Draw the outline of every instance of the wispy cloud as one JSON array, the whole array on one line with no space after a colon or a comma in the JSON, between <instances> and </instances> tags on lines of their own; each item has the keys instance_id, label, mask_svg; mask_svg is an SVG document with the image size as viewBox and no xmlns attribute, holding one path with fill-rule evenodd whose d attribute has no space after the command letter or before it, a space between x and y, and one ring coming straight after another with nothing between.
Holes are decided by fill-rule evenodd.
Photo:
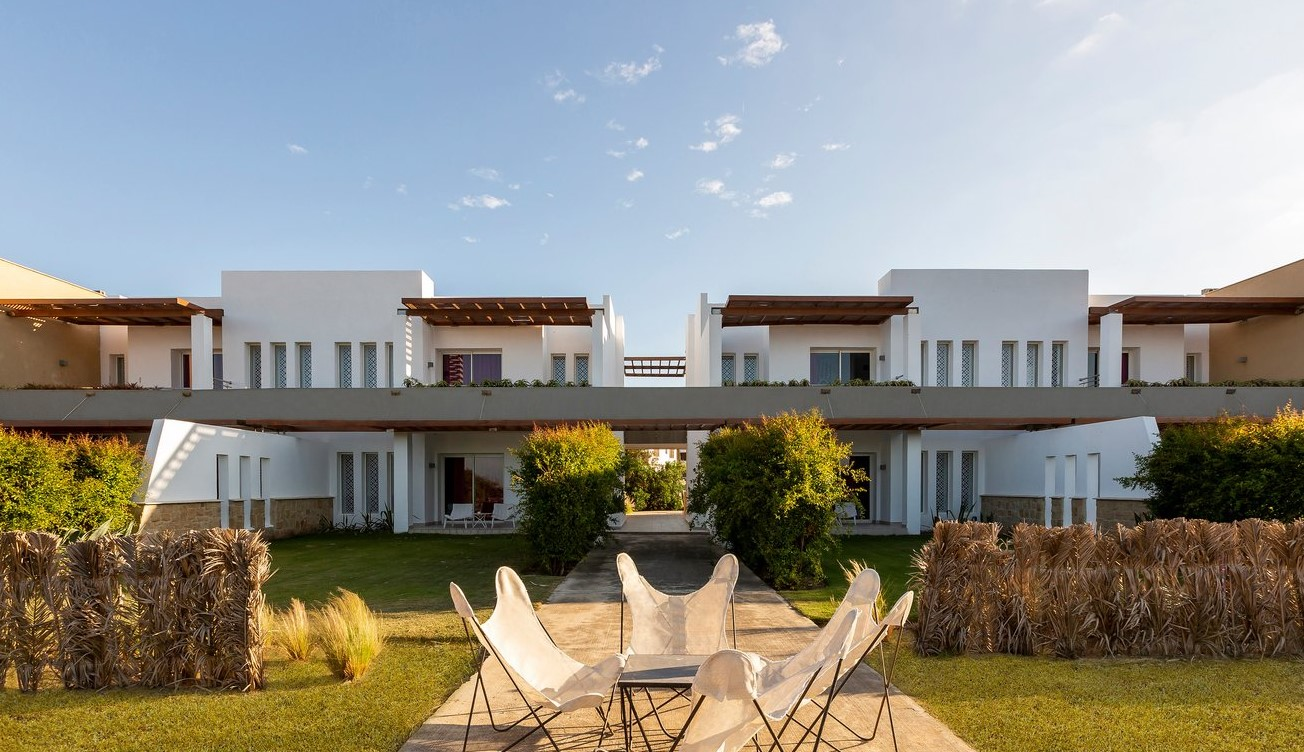
<instances>
[{"instance_id":1,"label":"wispy cloud","mask_svg":"<svg viewBox=\"0 0 1304 752\"><path fill-rule=\"evenodd\" d=\"M769 162L768 166L773 169L786 169L794 164L797 156L795 152L783 153L778 154Z\"/></svg>"},{"instance_id":2,"label":"wispy cloud","mask_svg":"<svg viewBox=\"0 0 1304 752\"><path fill-rule=\"evenodd\" d=\"M507 185L509 190L518 191L520 190L522 186L521 183L511 183Z\"/></svg>"},{"instance_id":3,"label":"wispy cloud","mask_svg":"<svg viewBox=\"0 0 1304 752\"><path fill-rule=\"evenodd\" d=\"M560 70L556 70L544 76L544 86L551 94L555 102L562 103L569 101L580 104L586 101L585 96L568 86L568 80Z\"/></svg>"},{"instance_id":4,"label":"wispy cloud","mask_svg":"<svg viewBox=\"0 0 1304 752\"><path fill-rule=\"evenodd\" d=\"M809 112L822 100L822 96L817 95L815 98L806 104L798 107L796 110L804 113Z\"/></svg>"},{"instance_id":5,"label":"wispy cloud","mask_svg":"<svg viewBox=\"0 0 1304 752\"><path fill-rule=\"evenodd\" d=\"M369 190L374 186L374 181L372 177L368 176L364 181L363 186L363 190Z\"/></svg>"},{"instance_id":6,"label":"wispy cloud","mask_svg":"<svg viewBox=\"0 0 1304 752\"><path fill-rule=\"evenodd\" d=\"M609 156L617 159L621 159L625 157L627 153L626 151L609 149L605 153Z\"/></svg>"},{"instance_id":7,"label":"wispy cloud","mask_svg":"<svg viewBox=\"0 0 1304 752\"><path fill-rule=\"evenodd\" d=\"M396 187L395 191L397 194L407 196L408 192L407 184L401 183Z\"/></svg>"},{"instance_id":8,"label":"wispy cloud","mask_svg":"<svg viewBox=\"0 0 1304 752\"><path fill-rule=\"evenodd\" d=\"M480 242L479 238L472 236L462 236L461 238L465 243L470 244L476 244Z\"/></svg>"},{"instance_id":9,"label":"wispy cloud","mask_svg":"<svg viewBox=\"0 0 1304 752\"><path fill-rule=\"evenodd\" d=\"M482 194L477 196L473 195L468 195L463 197L456 203L450 204L450 208L456 209L463 208L478 208L495 209L512 205L508 200L488 194Z\"/></svg>"},{"instance_id":10,"label":"wispy cloud","mask_svg":"<svg viewBox=\"0 0 1304 752\"><path fill-rule=\"evenodd\" d=\"M661 47L655 47L657 54L648 58L641 64L636 61L626 62L610 62L597 77L606 83L615 84L634 85L652 73L660 69L661 65L659 58Z\"/></svg>"},{"instance_id":11,"label":"wispy cloud","mask_svg":"<svg viewBox=\"0 0 1304 752\"><path fill-rule=\"evenodd\" d=\"M578 93L575 89L568 88L568 89L554 91L553 96L554 101L561 103L568 101L573 101L578 104L585 102L587 98L582 94Z\"/></svg>"},{"instance_id":12,"label":"wispy cloud","mask_svg":"<svg viewBox=\"0 0 1304 752\"><path fill-rule=\"evenodd\" d=\"M691 229L687 227L681 227L665 233L665 238L672 241L677 240L689 234Z\"/></svg>"},{"instance_id":13,"label":"wispy cloud","mask_svg":"<svg viewBox=\"0 0 1304 752\"><path fill-rule=\"evenodd\" d=\"M826 143L821 146L821 149L827 152L831 152L844 151L850 149L851 147L850 143L840 142L833 142L831 143Z\"/></svg>"},{"instance_id":14,"label":"wispy cloud","mask_svg":"<svg viewBox=\"0 0 1304 752\"><path fill-rule=\"evenodd\" d=\"M737 26L734 35L725 38L743 42L743 46L730 56L723 56L716 58L724 65L739 63L752 67L760 67L768 64L786 45L776 30L773 20Z\"/></svg>"},{"instance_id":15,"label":"wispy cloud","mask_svg":"<svg viewBox=\"0 0 1304 752\"><path fill-rule=\"evenodd\" d=\"M548 244L550 238L549 233L544 232L541 236L539 240L539 245L544 246Z\"/></svg>"},{"instance_id":16,"label":"wispy cloud","mask_svg":"<svg viewBox=\"0 0 1304 752\"><path fill-rule=\"evenodd\" d=\"M291 143L286 145L288 151L293 155L299 156L309 154L309 150L299 144Z\"/></svg>"},{"instance_id":17,"label":"wispy cloud","mask_svg":"<svg viewBox=\"0 0 1304 752\"><path fill-rule=\"evenodd\" d=\"M712 152L736 139L741 133L740 118L732 114L725 114L712 121L706 121L705 126L706 130L715 138L706 140L698 144L689 146L690 149L705 152Z\"/></svg>"},{"instance_id":18,"label":"wispy cloud","mask_svg":"<svg viewBox=\"0 0 1304 752\"><path fill-rule=\"evenodd\" d=\"M488 181L497 182L501 180L501 175L497 169L486 167L477 167L468 170L468 173L473 176Z\"/></svg>"},{"instance_id":19,"label":"wispy cloud","mask_svg":"<svg viewBox=\"0 0 1304 752\"><path fill-rule=\"evenodd\" d=\"M627 199L623 199L617 202L618 207L626 210L631 209L635 206L635 202L631 200Z\"/></svg>"},{"instance_id":20,"label":"wispy cloud","mask_svg":"<svg viewBox=\"0 0 1304 752\"><path fill-rule=\"evenodd\" d=\"M702 178L696 182L695 192L707 195L720 195L724 192L725 186L724 181L717 179L710 179Z\"/></svg>"},{"instance_id":21,"label":"wispy cloud","mask_svg":"<svg viewBox=\"0 0 1304 752\"><path fill-rule=\"evenodd\" d=\"M644 172L636 168L629 172L626 176L626 180L630 182L636 182L640 180L645 176Z\"/></svg>"},{"instance_id":22,"label":"wispy cloud","mask_svg":"<svg viewBox=\"0 0 1304 752\"><path fill-rule=\"evenodd\" d=\"M607 129L619 132L623 132L625 130L625 126L613 119L607 121L605 126Z\"/></svg>"},{"instance_id":23,"label":"wispy cloud","mask_svg":"<svg viewBox=\"0 0 1304 752\"><path fill-rule=\"evenodd\" d=\"M640 137L631 143L632 147L637 150L641 150L647 148L650 142L644 137Z\"/></svg>"},{"instance_id":24,"label":"wispy cloud","mask_svg":"<svg viewBox=\"0 0 1304 752\"><path fill-rule=\"evenodd\" d=\"M1097 51L1103 47L1120 32L1126 28L1126 21L1123 16L1114 11L1098 18L1090 32L1065 52L1061 59L1068 60L1085 57Z\"/></svg>"},{"instance_id":25,"label":"wispy cloud","mask_svg":"<svg viewBox=\"0 0 1304 752\"><path fill-rule=\"evenodd\" d=\"M791 204L793 200L791 193L784 191L778 191L765 195L756 201L756 205L766 209L775 207L784 206Z\"/></svg>"}]
</instances>

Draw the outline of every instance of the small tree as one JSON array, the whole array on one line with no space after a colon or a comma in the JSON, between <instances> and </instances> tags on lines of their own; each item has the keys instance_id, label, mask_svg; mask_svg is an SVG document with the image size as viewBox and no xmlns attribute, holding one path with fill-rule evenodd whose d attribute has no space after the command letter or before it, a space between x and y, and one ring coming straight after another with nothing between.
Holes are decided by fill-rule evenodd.
<instances>
[{"instance_id":1,"label":"small tree","mask_svg":"<svg viewBox=\"0 0 1304 752\"><path fill-rule=\"evenodd\" d=\"M1169 427L1148 455L1136 457L1136 475L1117 479L1124 487L1144 489L1150 493L1149 509L1156 518L1188 517L1223 522L1254 518L1288 521L1304 517L1304 414L1287 404L1268 422L1242 417L1223 416L1212 422Z\"/></svg>"},{"instance_id":2,"label":"small tree","mask_svg":"<svg viewBox=\"0 0 1304 752\"><path fill-rule=\"evenodd\" d=\"M669 511L682 509L685 484L685 467L683 463L674 461L659 465L655 464L646 450L625 450L623 461L624 493L626 501L637 511Z\"/></svg>"},{"instance_id":3,"label":"small tree","mask_svg":"<svg viewBox=\"0 0 1304 752\"><path fill-rule=\"evenodd\" d=\"M711 516L716 538L729 546L754 572L778 588L824 585L822 556L838 544L833 534L837 504L855 500L855 491L868 480L862 471L847 466L852 445L840 442L817 410L803 414L785 413L775 417L763 417L760 423L721 429L700 445L699 458L690 492L690 511Z\"/></svg>"},{"instance_id":4,"label":"small tree","mask_svg":"<svg viewBox=\"0 0 1304 752\"><path fill-rule=\"evenodd\" d=\"M586 424L536 428L513 453L520 465L512 476L512 487L520 496L520 527L541 567L552 574L562 574L586 555L607 531L607 515L622 510L621 479L622 446L606 424Z\"/></svg>"}]
</instances>

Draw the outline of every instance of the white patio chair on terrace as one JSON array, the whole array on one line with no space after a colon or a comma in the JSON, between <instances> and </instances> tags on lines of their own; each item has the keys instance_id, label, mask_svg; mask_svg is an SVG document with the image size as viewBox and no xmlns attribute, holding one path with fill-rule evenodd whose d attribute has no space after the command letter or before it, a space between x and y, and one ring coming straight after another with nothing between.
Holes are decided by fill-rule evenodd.
<instances>
[{"instance_id":1,"label":"white patio chair on terrace","mask_svg":"<svg viewBox=\"0 0 1304 752\"><path fill-rule=\"evenodd\" d=\"M555 644L539 620L524 584L513 570L505 566L498 569L496 577L497 601L492 615L480 624L461 589L454 583L450 583L450 593L457 612L462 617L469 643L473 632L480 647L476 681L467 720L462 750L466 750L478 693L484 699L492 728L499 733L507 732L531 717L537 725L515 741L501 749L505 752L540 730L558 752L560 748L546 726L564 713L587 709L595 710L603 723L598 743L608 730L605 703L622 671L625 657L617 653L590 667L570 657ZM501 725L493 719L493 709L483 677L484 662L491 656L501 665L528 711L513 722ZM530 697L542 698L542 703L534 704ZM540 711L552 714L542 717Z\"/></svg>"},{"instance_id":2,"label":"white patio chair on terrace","mask_svg":"<svg viewBox=\"0 0 1304 752\"><path fill-rule=\"evenodd\" d=\"M492 508L492 515L491 517L493 522L504 522L509 523L512 527L516 526L517 520L518 508L516 504L495 503Z\"/></svg>"},{"instance_id":3,"label":"white patio chair on terrace","mask_svg":"<svg viewBox=\"0 0 1304 752\"><path fill-rule=\"evenodd\" d=\"M447 528L452 523L461 523L463 527L468 527L471 523L475 521L475 509L474 504L468 503L455 503L450 505L450 511L444 516L443 527Z\"/></svg>"},{"instance_id":4,"label":"white patio chair on terrace","mask_svg":"<svg viewBox=\"0 0 1304 752\"><path fill-rule=\"evenodd\" d=\"M672 752L734 752L746 745L764 728L772 741L768 749L782 748L780 741L796 713L819 685L832 686L851 650L855 631L862 614L851 609L831 619L813 644L819 649L804 651L783 664L784 670L776 670L760 656L728 649L713 654L702 664L693 681L693 700L688 719L672 747ZM822 741L822 724L815 729L815 752Z\"/></svg>"},{"instance_id":5,"label":"white patio chair on terrace","mask_svg":"<svg viewBox=\"0 0 1304 752\"><path fill-rule=\"evenodd\" d=\"M736 643L736 622L733 618L733 596L739 572L738 559L732 554L727 554L718 561L708 582L696 591L685 595L668 595L658 590L639 574L633 559L622 551L617 556L617 567L622 585L620 648L625 650L624 616L627 605L631 616L631 628L628 648L632 653L660 655L709 655Z\"/></svg>"}]
</instances>

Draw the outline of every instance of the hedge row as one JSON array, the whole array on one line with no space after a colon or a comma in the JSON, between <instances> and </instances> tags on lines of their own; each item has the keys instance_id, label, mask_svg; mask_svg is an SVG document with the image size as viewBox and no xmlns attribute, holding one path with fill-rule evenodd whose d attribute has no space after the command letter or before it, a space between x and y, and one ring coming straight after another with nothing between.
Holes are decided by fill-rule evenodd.
<instances>
[{"instance_id":1,"label":"hedge row","mask_svg":"<svg viewBox=\"0 0 1304 752\"><path fill-rule=\"evenodd\" d=\"M141 483L145 467L143 451L123 438L102 439L80 436L56 439L40 434L24 434L0 427L0 530L37 530L60 533L71 531L89 532L107 521L112 529L124 529L133 518L133 497Z\"/></svg>"}]
</instances>

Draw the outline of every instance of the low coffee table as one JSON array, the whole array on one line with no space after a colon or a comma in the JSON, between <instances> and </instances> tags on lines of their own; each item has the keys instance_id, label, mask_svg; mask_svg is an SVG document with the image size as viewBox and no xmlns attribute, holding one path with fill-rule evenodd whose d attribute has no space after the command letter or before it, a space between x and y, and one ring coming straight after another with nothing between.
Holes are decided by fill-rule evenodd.
<instances>
[{"instance_id":1,"label":"low coffee table","mask_svg":"<svg viewBox=\"0 0 1304 752\"><path fill-rule=\"evenodd\" d=\"M616 684L616 691L620 694L622 723L626 751L631 748L634 728L636 724L646 747L651 748L642 720L649 715L655 718L662 732L672 738L676 735L666 728L659 712L670 700L657 704L650 696L651 690L673 690L679 697L690 689L697 671L708 656L702 655L649 655L633 654L627 657L625 666ZM637 690L643 690L649 694L651 710L640 717L635 711L633 698Z\"/></svg>"}]
</instances>

